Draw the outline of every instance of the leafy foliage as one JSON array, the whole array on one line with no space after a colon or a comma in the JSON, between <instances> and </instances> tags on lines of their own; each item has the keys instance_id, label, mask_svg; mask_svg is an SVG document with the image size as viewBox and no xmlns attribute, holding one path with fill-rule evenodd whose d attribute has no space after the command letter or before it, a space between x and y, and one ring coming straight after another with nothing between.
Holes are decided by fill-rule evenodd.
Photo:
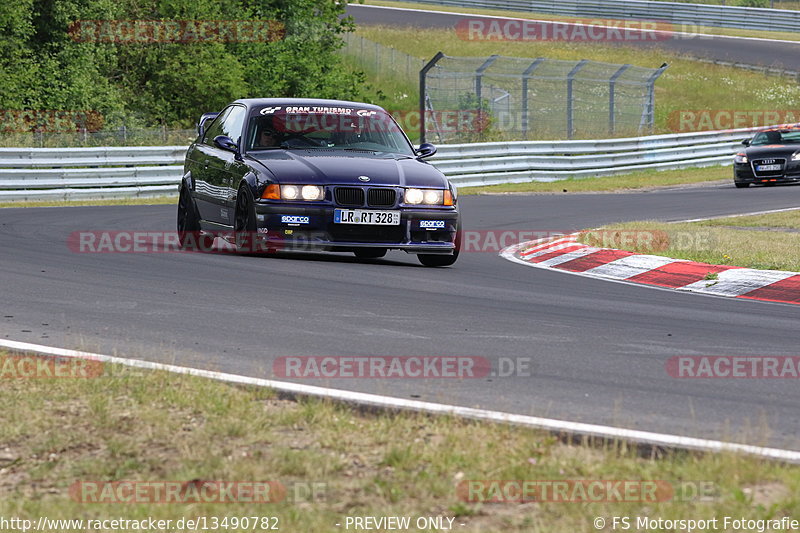
<instances>
[{"instance_id":1,"label":"leafy foliage","mask_svg":"<svg viewBox=\"0 0 800 533\"><path fill-rule=\"evenodd\" d=\"M352 22L343 16L346 3L333 0L232 0L224 3L213 0L17 0L0 7L0 90L0 110L91 110L103 115L106 125L191 127L201 113L219 109L232 100L245 97L320 97L357 98L362 94L363 75L343 66L336 51L341 45L340 33L352 30ZM235 21L278 21L269 27L285 28L274 40L256 35L248 39L200 39L177 42L166 39L125 39L121 33L82 32L81 22L98 27L104 21Z\"/></svg>"}]
</instances>

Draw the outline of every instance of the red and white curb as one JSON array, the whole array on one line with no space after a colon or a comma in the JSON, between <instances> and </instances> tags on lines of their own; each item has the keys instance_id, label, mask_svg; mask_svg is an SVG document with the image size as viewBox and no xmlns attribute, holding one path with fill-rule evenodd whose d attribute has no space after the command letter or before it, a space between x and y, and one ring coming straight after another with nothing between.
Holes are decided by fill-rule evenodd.
<instances>
[{"instance_id":1,"label":"red and white curb","mask_svg":"<svg viewBox=\"0 0 800 533\"><path fill-rule=\"evenodd\" d=\"M507 259L528 266L562 271L587 276L720 296L794 304L800 304L800 273L783 271L761 270L703 263L635 253L622 250L592 247L576 241L580 234L576 233L559 238L525 242L504 249L500 255Z\"/></svg>"}]
</instances>

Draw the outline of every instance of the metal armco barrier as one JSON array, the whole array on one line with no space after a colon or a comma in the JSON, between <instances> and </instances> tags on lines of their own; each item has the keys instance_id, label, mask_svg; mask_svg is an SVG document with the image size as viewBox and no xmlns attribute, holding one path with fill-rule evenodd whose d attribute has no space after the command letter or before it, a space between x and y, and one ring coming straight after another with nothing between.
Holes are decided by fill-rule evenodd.
<instances>
[{"instance_id":1,"label":"metal armco barrier","mask_svg":"<svg viewBox=\"0 0 800 533\"><path fill-rule=\"evenodd\" d=\"M796 11L719 5L712 5L640 0L545 0L417 0L422 3L467 8L483 8L554 14L577 17L591 17L601 19L635 19L666 22L688 25L686 32L691 33L693 28L697 26L723 27L758 30L796 32L800 26L800 11ZM682 31L679 27L675 31Z\"/></svg>"},{"instance_id":2,"label":"metal armco barrier","mask_svg":"<svg viewBox=\"0 0 800 533\"><path fill-rule=\"evenodd\" d=\"M662 170L725 165L730 165L736 151L742 148L740 142L762 128L746 128L734 130L662 135L620 139L575 141L543 141L441 145L431 163L443 172L455 184L461 187L538 181L547 182L570 178L583 178L622 174L649 169Z\"/></svg>"},{"instance_id":3,"label":"metal armco barrier","mask_svg":"<svg viewBox=\"0 0 800 533\"><path fill-rule=\"evenodd\" d=\"M183 162L186 150L184 146L162 147L43 148L0 148L0 201L75 200L110 199L161 196L176 194L178 185L183 174Z\"/></svg>"},{"instance_id":4,"label":"metal armco barrier","mask_svg":"<svg viewBox=\"0 0 800 533\"><path fill-rule=\"evenodd\" d=\"M572 177L596 177L650 169L675 169L732 164L732 155L741 147L740 142L762 127L733 130L600 140L504 142L439 145L437 155L429 161L458 186L473 186L536 181L555 181ZM183 164L186 148L181 146L163 147L77 148L0 148L0 201L72 200L109 199L174 195L183 173Z\"/></svg>"}]
</instances>

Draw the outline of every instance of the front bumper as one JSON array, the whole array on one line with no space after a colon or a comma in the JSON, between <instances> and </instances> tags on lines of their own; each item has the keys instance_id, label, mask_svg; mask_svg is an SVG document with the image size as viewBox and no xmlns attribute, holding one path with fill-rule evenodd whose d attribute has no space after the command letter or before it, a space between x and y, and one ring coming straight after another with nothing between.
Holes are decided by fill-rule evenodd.
<instances>
[{"instance_id":1,"label":"front bumper","mask_svg":"<svg viewBox=\"0 0 800 533\"><path fill-rule=\"evenodd\" d=\"M259 244L270 248L290 250L327 251L350 251L361 248L382 248L402 250L411 253L438 254L452 254L454 250L459 215L457 209L449 207L411 208L400 207L391 209L369 208L339 208L332 205L300 205L296 203L268 202L257 202L255 206ZM366 209L372 211L400 211L400 225L357 225L334 223L334 213L335 209Z\"/></svg>"},{"instance_id":2,"label":"front bumper","mask_svg":"<svg viewBox=\"0 0 800 533\"><path fill-rule=\"evenodd\" d=\"M752 166L748 163L734 163L734 181L738 183L748 183L752 184L771 183L794 183L800 181L800 162L790 162L785 167L783 171L779 172L762 175L756 175L753 170Z\"/></svg>"}]
</instances>

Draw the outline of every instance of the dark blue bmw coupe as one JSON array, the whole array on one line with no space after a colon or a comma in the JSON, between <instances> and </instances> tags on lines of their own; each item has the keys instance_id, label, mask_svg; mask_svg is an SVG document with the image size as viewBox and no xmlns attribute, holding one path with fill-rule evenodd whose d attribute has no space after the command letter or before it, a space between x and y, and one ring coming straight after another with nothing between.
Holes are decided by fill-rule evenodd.
<instances>
[{"instance_id":1,"label":"dark blue bmw coupe","mask_svg":"<svg viewBox=\"0 0 800 533\"><path fill-rule=\"evenodd\" d=\"M383 257L390 248L416 254L424 266L450 266L457 260L460 247L460 226L456 189L441 172L423 160L437 152L433 145L423 144L416 150L400 127L384 109L373 105L345 101L306 99L244 99L235 101L219 113L206 113L199 119L197 140L188 148L180 191L177 227L183 246L221 236L243 250L319 250L353 252L359 258L371 259Z\"/></svg>"}]
</instances>

